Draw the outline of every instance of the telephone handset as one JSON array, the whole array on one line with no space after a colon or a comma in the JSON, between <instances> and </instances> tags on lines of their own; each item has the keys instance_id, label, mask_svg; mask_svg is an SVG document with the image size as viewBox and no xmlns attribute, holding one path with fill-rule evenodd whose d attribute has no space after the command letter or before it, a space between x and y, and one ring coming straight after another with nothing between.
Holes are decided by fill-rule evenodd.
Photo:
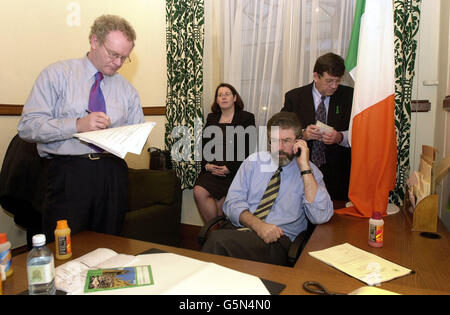
<instances>
[{"instance_id":1,"label":"telephone handset","mask_svg":"<svg viewBox=\"0 0 450 315\"><path fill-rule=\"evenodd\" d=\"M298 150L296 154L295 155L296 157L300 157L301 153L301 149L299 147ZM301 135L300 137L296 138L296 140L302 139Z\"/></svg>"}]
</instances>

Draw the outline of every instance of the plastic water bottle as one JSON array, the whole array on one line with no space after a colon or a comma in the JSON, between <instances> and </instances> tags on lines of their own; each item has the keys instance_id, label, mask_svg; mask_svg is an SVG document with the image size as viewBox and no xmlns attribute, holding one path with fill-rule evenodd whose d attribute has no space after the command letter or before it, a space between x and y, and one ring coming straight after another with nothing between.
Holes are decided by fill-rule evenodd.
<instances>
[{"instance_id":1,"label":"plastic water bottle","mask_svg":"<svg viewBox=\"0 0 450 315\"><path fill-rule=\"evenodd\" d=\"M33 244L33 248L27 256L27 267L28 283L29 295L55 295L56 292L55 287L55 281L54 258L52 252L45 246L46 238L44 234L38 234L33 236L32 240Z\"/></svg>"}]
</instances>

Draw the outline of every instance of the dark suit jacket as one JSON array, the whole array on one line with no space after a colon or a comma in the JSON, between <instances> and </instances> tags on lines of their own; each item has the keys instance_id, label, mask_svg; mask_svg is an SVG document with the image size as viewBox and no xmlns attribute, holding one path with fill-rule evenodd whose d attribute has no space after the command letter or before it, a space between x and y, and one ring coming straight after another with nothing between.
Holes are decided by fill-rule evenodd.
<instances>
[{"instance_id":1,"label":"dark suit jacket","mask_svg":"<svg viewBox=\"0 0 450 315\"><path fill-rule=\"evenodd\" d=\"M0 174L0 205L7 211L14 215L14 222L19 225L27 229L27 242L30 249L32 241L32 236L42 232L41 227L41 215L47 189L47 179L48 159L41 158L37 151L35 143L30 143L23 140L16 134L10 143L6 152Z\"/></svg>"},{"instance_id":2,"label":"dark suit jacket","mask_svg":"<svg viewBox=\"0 0 450 315\"><path fill-rule=\"evenodd\" d=\"M203 137L203 149L210 140L214 139L218 141L224 145L223 155L223 161L206 161L202 151L203 160L202 158L202 169L208 163L212 162L213 164L220 165L226 165L230 173L230 177L233 178L237 172L243 160L244 159L239 159L238 152L238 145L240 142L236 133L234 136L233 143L225 143L226 139L224 138L226 137L225 130L223 130L224 139L215 139L214 134L211 138ZM230 125L235 127L237 126L241 126L245 129L249 126L255 126L255 118L253 114L249 112L241 110L243 111L236 111L234 115L233 119ZM211 112L207 117L206 123L204 127L205 128L209 126L215 126L219 125L219 121L221 117L221 113L216 114ZM230 145L234 146L234 157L233 161L226 161L226 156L225 154L227 149ZM245 159L249 154L251 149L248 136L246 136L245 147Z\"/></svg>"},{"instance_id":3,"label":"dark suit jacket","mask_svg":"<svg viewBox=\"0 0 450 315\"><path fill-rule=\"evenodd\" d=\"M348 190L350 174L351 160L351 150L337 144L326 145L326 164L320 168L324 176L324 180L331 197L334 200L348 200ZM304 129L309 125L316 123L314 101L312 92L313 88L313 83L308 85L288 91L285 96L285 104L281 111L287 111L296 113ZM353 97L353 88L340 85L336 91L330 98L327 121L327 125L331 126L338 131L346 131L349 127ZM310 149L313 141L308 141Z\"/></svg>"}]
</instances>

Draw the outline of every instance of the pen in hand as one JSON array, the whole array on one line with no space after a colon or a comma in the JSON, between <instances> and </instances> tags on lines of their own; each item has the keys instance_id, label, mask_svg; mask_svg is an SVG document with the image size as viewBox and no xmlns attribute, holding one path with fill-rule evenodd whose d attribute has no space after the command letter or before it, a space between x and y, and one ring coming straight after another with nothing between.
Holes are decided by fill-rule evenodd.
<instances>
[{"instance_id":1,"label":"pen in hand","mask_svg":"<svg viewBox=\"0 0 450 315\"><path fill-rule=\"evenodd\" d=\"M102 117L97 115L96 121L98 122L99 120L97 119L100 119L101 126L97 127L100 129L108 128L111 124L110 118L108 116ZM93 111L89 110L90 109L85 109L85 111L88 115L93 113ZM95 112L97 114L104 114L101 112ZM86 115L85 117L87 117ZM103 121L104 120L106 121Z\"/></svg>"}]
</instances>

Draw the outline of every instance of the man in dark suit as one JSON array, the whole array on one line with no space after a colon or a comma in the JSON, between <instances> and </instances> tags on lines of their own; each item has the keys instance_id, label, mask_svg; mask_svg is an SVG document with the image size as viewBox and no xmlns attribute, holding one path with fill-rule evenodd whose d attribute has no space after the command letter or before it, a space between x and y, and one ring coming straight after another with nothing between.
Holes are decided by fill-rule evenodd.
<instances>
[{"instance_id":1,"label":"man in dark suit","mask_svg":"<svg viewBox=\"0 0 450 315\"><path fill-rule=\"evenodd\" d=\"M348 140L348 133L353 97L353 88L341 85L340 83L345 71L344 61L339 55L328 53L317 59L313 72L313 82L308 85L288 91L285 96L285 103L281 111L295 112L303 125L303 139L307 141L311 154L311 160L323 173L326 186L332 200L348 200L348 192L351 162L351 152ZM321 129L315 124L319 120L331 128L327 130Z\"/></svg>"}]
</instances>

